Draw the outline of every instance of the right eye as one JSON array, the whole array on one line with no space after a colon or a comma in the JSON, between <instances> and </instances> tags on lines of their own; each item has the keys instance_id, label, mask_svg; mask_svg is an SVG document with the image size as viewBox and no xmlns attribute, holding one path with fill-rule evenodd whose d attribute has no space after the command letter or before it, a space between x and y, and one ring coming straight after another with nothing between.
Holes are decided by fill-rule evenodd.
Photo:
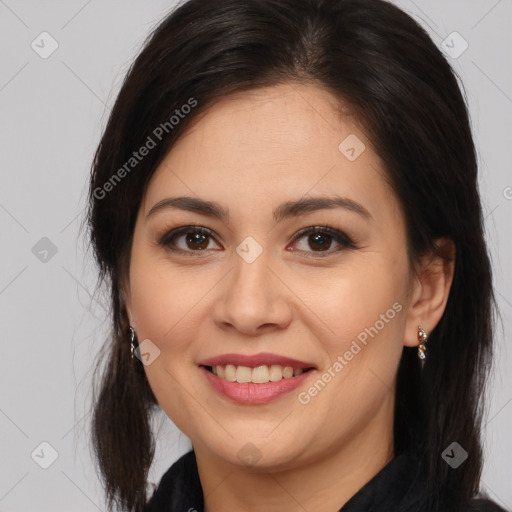
<instances>
[{"instance_id":1,"label":"right eye","mask_svg":"<svg viewBox=\"0 0 512 512\"><path fill-rule=\"evenodd\" d=\"M159 244L170 250L185 253L201 252L208 249L212 241L214 241L214 236L212 231L201 226L185 226L166 232L160 240Z\"/></svg>"}]
</instances>

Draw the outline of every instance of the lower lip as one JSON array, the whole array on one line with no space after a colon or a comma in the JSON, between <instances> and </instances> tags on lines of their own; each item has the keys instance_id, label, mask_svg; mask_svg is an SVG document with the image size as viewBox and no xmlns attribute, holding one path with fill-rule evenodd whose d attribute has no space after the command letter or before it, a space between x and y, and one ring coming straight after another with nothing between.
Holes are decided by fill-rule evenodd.
<instances>
[{"instance_id":1,"label":"lower lip","mask_svg":"<svg viewBox=\"0 0 512 512\"><path fill-rule=\"evenodd\" d=\"M259 384L253 383L245 383L231 382L215 375L204 367L199 367L212 387L221 394L239 403L248 404L260 404L267 403L294 390L304 382L314 370L310 370L294 377L284 378L279 381Z\"/></svg>"}]
</instances>

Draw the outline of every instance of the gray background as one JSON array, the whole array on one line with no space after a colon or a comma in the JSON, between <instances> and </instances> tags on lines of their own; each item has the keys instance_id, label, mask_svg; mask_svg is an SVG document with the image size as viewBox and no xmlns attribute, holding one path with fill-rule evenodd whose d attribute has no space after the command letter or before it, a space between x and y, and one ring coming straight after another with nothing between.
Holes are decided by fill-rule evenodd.
<instances>
[{"instance_id":1,"label":"gray background","mask_svg":"<svg viewBox=\"0 0 512 512\"><path fill-rule=\"evenodd\" d=\"M104 511L101 488L95 473L88 442L89 412L93 358L101 344L105 331L104 297L93 294L96 281L95 269L79 231L84 211L88 174L93 154L124 73L148 32L175 3L171 1L40 1L0 0L0 184L0 328L0 511ZM466 86L481 167L480 181L502 322L498 329L497 363L489 394L489 408L485 431L486 464L481 485L503 506L512 510L511 468L512 382L510 340L512 312L512 290L510 226L512 210L512 174L510 170L510 150L512 146L511 0L401 1L397 3L422 23L439 46L446 37L452 52L460 53L464 43L451 33L458 32L470 46L459 56L450 59ZM189 442L162 413L155 426L159 429L157 457L150 473L154 482L189 446ZM45 60L31 46L33 40L39 52L50 51L52 41L41 32L47 31L58 44L57 50Z\"/></svg>"}]
</instances>

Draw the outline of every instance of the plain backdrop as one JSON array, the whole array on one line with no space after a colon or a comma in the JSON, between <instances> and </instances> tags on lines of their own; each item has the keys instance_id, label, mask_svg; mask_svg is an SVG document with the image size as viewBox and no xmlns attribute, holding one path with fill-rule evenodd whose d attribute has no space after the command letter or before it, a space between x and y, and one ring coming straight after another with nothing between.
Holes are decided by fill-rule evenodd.
<instances>
[{"instance_id":1,"label":"plain backdrop","mask_svg":"<svg viewBox=\"0 0 512 512\"><path fill-rule=\"evenodd\" d=\"M101 294L94 294L96 271L79 230L83 219L88 175L93 155L123 76L147 34L175 4L170 0L76 0L70 1L0 0L0 344L0 511L88 512L105 509L101 487L95 471L88 438L92 364L105 335L105 301ZM397 3L427 28L437 46L446 40L451 52L450 60L466 87L481 168L480 182L502 323L498 325L496 366L490 390L488 413L485 428L485 467L481 486L501 505L512 510L511 463L512 387L510 336L512 324L512 253L510 224L512 219L512 180L510 151L512 147L512 0L438 0L432 1L404 0ZM151 469L151 480L156 483L165 470L191 445L163 414L154 424L158 432L157 457Z\"/></svg>"}]
</instances>

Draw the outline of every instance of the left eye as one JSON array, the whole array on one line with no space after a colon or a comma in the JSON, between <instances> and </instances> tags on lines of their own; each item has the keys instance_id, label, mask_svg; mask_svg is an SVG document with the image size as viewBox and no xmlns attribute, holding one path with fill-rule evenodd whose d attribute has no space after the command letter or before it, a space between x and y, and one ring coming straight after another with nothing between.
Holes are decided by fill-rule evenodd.
<instances>
[{"instance_id":1,"label":"left eye","mask_svg":"<svg viewBox=\"0 0 512 512\"><path fill-rule=\"evenodd\" d=\"M303 252L330 253L339 251L345 248L350 248L355 249L356 247L353 241L344 233L328 226L317 226L313 227L307 228L296 235L294 242L304 240L302 249L301 247L296 250ZM338 244L338 248L331 250L333 243ZM325 254L318 254L322 258ZM312 251L308 251L308 247L312 249Z\"/></svg>"},{"instance_id":2,"label":"left eye","mask_svg":"<svg viewBox=\"0 0 512 512\"><path fill-rule=\"evenodd\" d=\"M314 256L322 257L346 248L350 248L355 249L356 247L352 239L342 232L328 226L315 226L304 229L295 236L292 243L299 246L290 250L305 253L318 253ZM188 253L195 253L209 249L212 242L216 244L213 232L206 228L199 226L185 226L166 233L161 239L159 244L173 251ZM338 248L332 249L333 244L338 244ZM212 250L219 250L220 246L217 244L218 248Z\"/></svg>"}]
</instances>

